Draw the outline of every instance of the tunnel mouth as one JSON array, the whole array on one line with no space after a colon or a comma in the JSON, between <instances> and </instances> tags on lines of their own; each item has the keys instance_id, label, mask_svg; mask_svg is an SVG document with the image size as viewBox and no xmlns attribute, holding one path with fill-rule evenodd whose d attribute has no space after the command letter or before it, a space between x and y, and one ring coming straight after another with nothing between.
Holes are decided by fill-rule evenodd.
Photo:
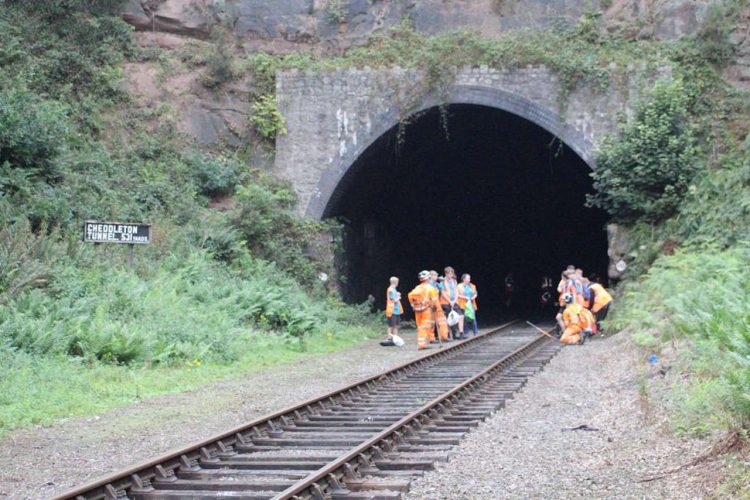
<instances>
[{"instance_id":1,"label":"tunnel mouth","mask_svg":"<svg viewBox=\"0 0 750 500\"><path fill-rule=\"evenodd\" d=\"M593 192L589 166L570 148L551 133L521 117L496 108L471 104L453 104L429 109L382 135L356 159L340 182L325 210L325 217L338 219L344 226L343 250L337 260L343 297L347 302L360 303L373 295L376 307L383 309L389 276L398 276L403 296L416 285L419 270L437 270L441 276L445 266L452 266L460 274L469 273L479 290L479 320L492 321L540 312L541 282L548 275L556 286L561 270L571 264L582 268L587 275L606 276L607 264L606 212L584 206L587 193ZM512 272L513 290L509 297L505 281Z\"/></svg>"}]
</instances>

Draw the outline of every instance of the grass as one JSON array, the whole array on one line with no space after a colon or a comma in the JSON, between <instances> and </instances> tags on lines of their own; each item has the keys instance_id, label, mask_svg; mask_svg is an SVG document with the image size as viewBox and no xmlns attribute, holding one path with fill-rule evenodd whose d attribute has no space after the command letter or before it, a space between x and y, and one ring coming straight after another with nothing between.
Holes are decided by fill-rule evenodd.
<instances>
[{"instance_id":1,"label":"grass","mask_svg":"<svg viewBox=\"0 0 750 500\"><path fill-rule=\"evenodd\" d=\"M252 346L241 359L230 364L202 363L197 360L189 361L179 366L158 367L122 366L98 362L88 364L80 360L62 356L47 358L18 355L0 354L0 437L17 428L37 424L50 424L62 418L93 415L115 408L130 405L158 395L181 392L219 381L240 378L269 367L301 361L310 356L338 351L357 344L376 334L376 330L363 327L351 327L335 332L307 337L304 351L293 347L279 336L259 334L252 339Z\"/></svg>"}]
</instances>

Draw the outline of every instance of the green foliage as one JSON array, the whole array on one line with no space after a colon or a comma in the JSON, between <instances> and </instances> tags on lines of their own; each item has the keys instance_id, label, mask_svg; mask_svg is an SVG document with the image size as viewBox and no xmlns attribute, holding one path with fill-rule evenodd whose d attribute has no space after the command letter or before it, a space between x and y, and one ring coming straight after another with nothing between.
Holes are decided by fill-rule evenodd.
<instances>
[{"instance_id":1,"label":"green foliage","mask_svg":"<svg viewBox=\"0 0 750 500\"><path fill-rule=\"evenodd\" d=\"M680 209L679 215L668 225L668 229L680 239L689 241L692 245L727 247L735 245L747 237L747 229L750 225L750 134L741 146L734 147L718 161L717 168L702 171L690 186L685 200Z\"/></svg>"},{"instance_id":2,"label":"green foliage","mask_svg":"<svg viewBox=\"0 0 750 500\"><path fill-rule=\"evenodd\" d=\"M244 353L238 362L230 364L218 364L195 359L172 365L127 366L59 356L40 357L9 349L0 343L0 436L17 427L35 424L49 424L60 418L96 414L114 407L133 404L160 394L192 390L203 385L231 378L251 376L253 372L282 363L299 362L309 355L336 351L361 341L372 335L373 329L364 326L340 325L305 338L304 350L290 347L288 339L280 335L254 334L243 347Z\"/></svg>"},{"instance_id":3,"label":"green foliage","mask_svg":"<svg viewBox=\"0 0 750 500\"><path fill-rule=\"evenodd\" d=\"M684 431L701 433L718 426L734 429L750 429L750 343L750 268L747 264L750 258L750 247L745 244L724 251L682 252L659 258L641 280L629 284L610 321L615 328L625 328L636 324L640 330L660 332L647 347L653 350L666 345L685 344L689 346L679 359L686 364L681 371L692 372L695 378L675 393L678 427Z\"/></svg>"},{"instance_id":4,"label":"green foliage","mask_svg":"<svg viewBox=\"0 0 750 500\"><path fill-rule=\"evenodd\" d=\"M624 126L619 137L604 144L597 156L597 168L592 174L596 193L588 197L588 204L605 209L618 221L661 221L675 213L701 163L701 159L689 118L688 101L682 81L676 79L656 83L645 101L636 107L634 119Z\"/></svg>"},{"instance_id":5,"label":"green foliage","mask_svg":"<svg viewBox=\"0 0 750 500\"><path fill-rule=\"evenodd\" d=\"M3 87L0 81L0 164L7 163L10 169L22 169L27 177L38 176L45 180L52 180L56 177L55 162L71 133L71 126L66 115L66 107L54 101L44 100L24 88ZM0 180L6 188L19 188L6 181Z\"/></svg>"},{"instance_id":6,"label":"green foliage","mask_svg":"<svg viewBox=\"0 0 750 500\"><path fill-rule=\"evenodd\" d=\"M228 195L233 193L237 185L243 181L243 166L236 158L228 158L212 157L194 152L184 158L192 172L193 171L199 192L208 196L215 196Z\"/></svg>"},{"instance_id":7,"label":"green foliage","mask_svg":"<svg viewBox=\"0 0 750 500\"><path fill-rule=\"evenodd\" d=\"M261 97L251 105L251 113L249 119L258 134L262 137L270 140L275 139L277 134L287 134L284 124L284 118L278 109L275 95L269 94Z\"/></svg>"},{"instance_id":8,"label":"green foliage","mask_svg":"<svg viewBox=\"0 0 750 500\"><path fill-rule=\"evenodd\" d=\"M344 22L349 13L349 0L326 0L325 11L327 21L333 24L339 24Z\"/></svg>"},{"instance_id":9,"label":"green foliage","mask_svg":"<svg viewBox=\"0 0 750 500\"><path fill-rule=\"evenodd\" d=\"M56 233L49 235L43 230L38 233L32 232L29 224L25 220L18 223L0 228L0 304L12 299L22 293L30 289L48 286L53 276L54 264L60 257L60 248L55 242Z\"/></svg>"},{"instance_id":10,"label":"green foliage","mask_svg":"<svg viewBox=\"0 0 750 500\"><path fill-rule=\"evenodd\" d=\"M328 229L326 224L311 220L297 217L293 212L296 196L288 184L266 177L261 176L257 181L239 188L236 197L237 207L231 215L231 223L241 234L253 256L272 261L301 282L309 286L316 282L318 273L324 270L323 265L310 259L308 255L308 250L322 230Z\"/></svg>"},{"instance_id":11,"label":"green foliage","mask_svg":"<svg viewBox=\"0 0 750 500\"><path fill-rule=\"evenodd\" d=\"M727 0L713 3L707 6L708 11L705 19L698 32L699 47L704 57L713 64L725 64L731 60L735 54L735 47L730 40L730 34L737 21L741 16L744 0Z\"/></svg>"},{"instance_id":12,"label":"green foliage","mask_svg":"<svg viewBox=\"0 0 750 500\"><path fill-rule=\"evenodd\" d=\"M213 42L210 49L207 54L205 61L208 67L208 72L203 79L203 83L209 88L218 86L231 80L235 77L235 72L233 64L233 54L231 44L228 42L232 35L226 29L220 28L215 28L212 32L211 38Z\"/></svg>"},{"instance_id":13,"label":"green foliage","mask_svg":"<svg viewBox=\"0 0 750 500\"><path fill-rule=\"evenodd\" d=\"M111 265L92 254L90 248L82 255L66 259L51 275L46 268L37 269L40 251L19 264L11 262L11 270L3 273L5 305L0 305L0 344L15 350L39 356L63 355L119 364L177 364L194 359L223 363L235 362L242 357L257 335L275 333L300 345L305 338L342 327L329 311L331 304L311 299L293 280L280 273L275 265L245 258L235 262L234 271L216 262L205 251L165 258L159 267L149 273L137 274ZM13 268L29 272L30 285L25 287L13 286L19 279ZM35 249L35 242L26 246Z\"/></svg>"}]
</instances>

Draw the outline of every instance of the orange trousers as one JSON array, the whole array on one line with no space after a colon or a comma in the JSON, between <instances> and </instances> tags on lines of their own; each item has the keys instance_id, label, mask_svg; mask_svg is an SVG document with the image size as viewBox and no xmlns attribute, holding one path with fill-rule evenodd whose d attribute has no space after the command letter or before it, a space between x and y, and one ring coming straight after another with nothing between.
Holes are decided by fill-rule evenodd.
<instances>
[{"instance_id":1,"label":"orange trousers","mask_svg":"<svg viewBox=\"0 0 750 500\"><path fill-rule=\"evenodd\" d=\"M567 327L564 332L559 341L564 344L576 344L580 342L581 338L581 328L576 325L572 325Z\"/></svg>"},{"instance_id":2,"label":"orange trousers","mask_svg":"<svg viewBox=\"0 0 750 500\"><path fill-rule=\"evenodd\" d=\"M445 314L440 306L435 309L436 323L437 329L439 337L442 341L447 341L449 338L449 331L450 331ZM434 331L431 339L434 340Z\"/></svg>"},{"instance_id":3,"label":"orange trousers","mask_svg":"<svg viewBox=\"0 0 750 500\"><path fill-rule=\"evenodd\" d=\"M425 349L429 347L429 342L431 335L434 339L435 320L434 319L433 312L429 307L423 311L415 311L415 317L417 328L417 345L418 349Z\"/></svg>"}]
</instances>

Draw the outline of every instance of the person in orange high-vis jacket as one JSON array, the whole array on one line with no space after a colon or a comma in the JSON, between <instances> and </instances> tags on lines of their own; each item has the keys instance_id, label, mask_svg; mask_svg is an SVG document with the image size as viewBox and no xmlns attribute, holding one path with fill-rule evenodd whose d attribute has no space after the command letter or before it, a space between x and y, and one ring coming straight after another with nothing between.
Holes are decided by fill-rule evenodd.
<instances>
[{"instance_id":1,"label":"person in orange high-vis jacket","mask_svg":"<svg viewBox=\"0 0 750 500\"><path fill-rule=\"evenodd\" d=\"M563 299L566 306L562 315L565 329L559 341L564 344L580 344L584 343L587 336L592 334L593 322L593 318L588 310L584 309L581 305L575 302L575 297L569 293L565 293Z\"/></svg>"},{"instance_id":2,"label":"person in orange high-vis jacket","mask_svg":"<svg viewBox=\"0 0 750 500\"><path fill-rule=\"evenodd\" d=\"M392 338L399 333L400 319L403 309L401 301L401 294L398 292L397 287L400 280L396 277L391 277L389 286L386 293L386 316L388 324L388 338Z\"/></svg>"},{"instance_id":3,"label":"person in orange high-vis jacket","mask_svg":"<svg viewBox=\"0 0 750 500\"><path fill-rule=\"evenodd\" d=\"M436 326L439 338L442 341L448 341L449 337L449 328L446 317L440 305L435 309L435 316ZM431 270L430 273L430 284L434 287L438 303L440 299L439 278L437 271ZM434 332L430 339L430 342L436 342Z\"/></svg>"},{"instance_id":4,"label":"person in orange high-vis jacket","mask_svg":"<svg viewBox=\"0 0 750 500\"><path fill-rule=\"evenodd\" d=\"M594 314L595 319L598 330L601 334L601 327L600 322L606 318L611 302L612 304L613 299L610 293L599 283L594 282L589 285L592 295L592 299L591 301L592 305L591 310Z\"/></svg>"},{"instance_id":5,"label":"person in orange high-vis jacket","mask_svg":"<svg viewBox=\"0 0 750 500\"><path fill-rule=\"evenodd\" d=\"M420 282L408 295L408 299L411 306L415 312L415 317L417 328L417 346L419 350L429 348L429 337L434 333L435 323L435 316L434 312L438 305L437 295L435 289L429 282L430 276L429 271L423 271L418 274Z\"/></svg>"}]
</instances>

